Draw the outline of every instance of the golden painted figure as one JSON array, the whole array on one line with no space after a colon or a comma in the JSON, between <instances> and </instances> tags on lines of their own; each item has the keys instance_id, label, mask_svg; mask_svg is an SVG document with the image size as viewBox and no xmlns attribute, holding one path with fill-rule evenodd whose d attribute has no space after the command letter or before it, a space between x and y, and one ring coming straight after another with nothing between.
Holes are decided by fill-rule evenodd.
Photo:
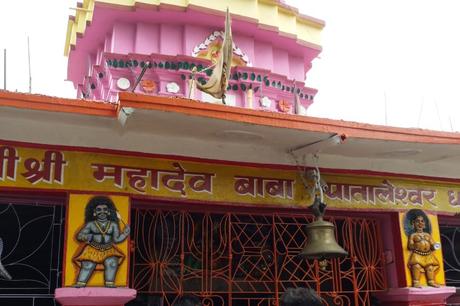
<instances>
[{"instance_id":1,"label":"golden painted figure","mask_svg":"<svg viewBox=\"0 0 460 306\"><path fill-rule=\"evenodd\" d=\"M419 214L415 214L411 221L414 231L410 236L408 242L408 248L411 252L408 263L408 266L411 272L412 277L413 287L421 288L420 282L420 278L423 273L425 273L428 285L434 287L440 287L434 280L436 271L439 267L439 262L433 253L436 249L437 245L430 234L425 231L425 220L423 215Z\"/></svg>"},{"instance_id":2,"label":"golden painted figure","mask_svg":"<svg viewBox=\"0 0 460 306\"><path fill-rule=\"evenodd\" d=\"M79 232L76 237L78 241L86 243L73 259L80 269L75 287L85 287L89 279L92 275L94 271L104 271L105 287L115 287L115 279L118 268L125 257L122 251L115 246L115 244L121 243L129 236L130 230L128 224L120 234L119 224L119 220L115 206L111 199L105 196L96 196L89 201L85 209L85 225Z\"/></svg>"}]
</instances>

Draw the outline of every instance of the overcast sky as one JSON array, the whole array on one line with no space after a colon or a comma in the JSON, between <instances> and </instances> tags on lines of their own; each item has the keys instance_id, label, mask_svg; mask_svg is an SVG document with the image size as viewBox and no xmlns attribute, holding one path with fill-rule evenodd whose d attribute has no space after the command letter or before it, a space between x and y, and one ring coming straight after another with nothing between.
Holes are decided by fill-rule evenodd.
<instances>
[{"instance_id":1,"label":"overcast sky","mask_svg":"<svg viewBox=\"0 0 460 306\"><path fill-rule=\"evenodd\" d=\"M319 92L309 114L313 116L406 127L416 127L447 131L460 130L460 17L460 2L455 0L286 0L286 2L299 8L301 12L326 21L322 37L323 53L314 61L312 70L307 74L307 86L317 88ZM67 60L63 55L68 15L74 12L68 8L75 7L76 0L17 0L13 1L0 1L0 68L3 72L3 48L7 48L7 89L28 92L27 37L30 36L32 68L32 92L72 98L77 95L70 82L65 81ZM0 76L0 88L3 88L3 73Z\"/></svg>"},{"instance_id":2,"label":"overcast sky","mask_svg":"<svg viewBox=\"0 0 460 306\"><path fill-rule=\"evenodd\" d=\"M301 12L327 21L322 38L323 51L319 59L315 60L313 69L307 76L307 84L319 89L316 102L310 109L310 115L381 124L385 124L385 99L388 125L408 127L418 127L448 131L460 129L460 2L455 0L348 0L344 1L336 0L288 0L287 2L299 8Z\"/></svg>"}]
</instances>

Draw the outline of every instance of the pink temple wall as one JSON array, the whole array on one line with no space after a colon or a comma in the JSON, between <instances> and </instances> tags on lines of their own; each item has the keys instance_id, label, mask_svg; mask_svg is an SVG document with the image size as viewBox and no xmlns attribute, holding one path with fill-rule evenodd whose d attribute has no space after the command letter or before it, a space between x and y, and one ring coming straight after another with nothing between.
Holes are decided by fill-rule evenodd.
<instances>
[{"instance_id":1,"label":"pink temple wall","mask_svg":"<svg viewBox=\"0 0 460 306\"><path fill-rule=\"evenodd\" d=\"M254 39L251 37L236 34L233 36L234 44L242 50L247 55L251 62L255 61L254 60Z\"/></svg>"},{"instance_id":2,"label":"pink temple wall","mask_svg":"<svg viewBox=\"0 0 460 306\"><path fill-rule=\"evenodd\" d=\"M145 54L158 53L174 56L180 54L191 56L193 48L203 42L210 34L219 29L209 27L193 25L161 24L153 24L142 22L135 23L115 22L112 33L106 36L104 44L103 51L107 52L124 54L131 53ZM248 57L253 66L270 70L275 73L287 76L288 78L303 81L306 73L303 58L297 55L289 54L289 51L278 47L273 47L275 43L258 41L252 37L244 35L240 33L234 33L234 42ZM99 64L101 56L98 53L96 58L92 59L92 64Z\"/></svg>"},{"instance_id":3,"label":"pink temple wall","mask_svg":"<svg viewBox=\"0 0 460 306\"><path fill-rule=\"evenodd\" d=\"M184 28L183 46L184 46L183 54L186 55L190 56L191 55L194 48L196 46L203 42L205 38L209 36L211 34L211 30L209 28L200 26L190 25L185 25Z\"/></svg>"},{"instance_id":4,"label":"pink temple wall","mask_svg":"<svg viewBox=\"0 0 460 306\"><path fill-rule=\"evenodd\" d=\"M291 77L298 81L303 81L305 78L304 62L302 57L294 56L289 55L289 69Z\"/></svg>"},{"instance_id":5,"label":"pink temple wall","mask_svg":"<svg viewBox=\"0 0 460 306\"><path fill-rule=\"evenodd\" d=\"M136 34L136 24L126 23L122 23L118 22L114 24L112 35L112 45L111 52L125 54L134 52L134 42L136 37L135 32Z\"/></svg>"},{"instance_id":6,"label":"pink temple wall","mask_svg":"<svg viewBox=\"0 0 460 306\"><path fill-rule=\"evenodd\" d=\"M256 67L264 67L264 68L269 70L273 70L273 48L271 44L265 42L255 41L254 48L254 53L258 55L253 60L253 65Z\"/></svg>"},{"instance_id":7,"label":"pink temple wall","mask_svg":"<svg viewBox=\"0 0 460 306\"><path fill-rule=\"evenodd\" d=\"M91 52L88 56L88 68L87 75L91 75L91 70L93 69L93 65L92 64L97 62L97 55L92 53Z\"/></svg>"},{"instance_id":8,"label":"pink temple wall","mask_svg":"<svg viewBox=\"0 0 460 306\"><path fill-rule=\"evenodd\" d=\"M289 68L289 56L287 51L276 48L274 48L273 51L273 72L283 75L290 75Z\"/></svg>"},{"instance_id":9,"label":"pink temple wall","mask_svg":"<svg viewBox=\"0 0 460 306\"><path fill-rule=\"evenodd\" d=\"M107 34L105 38L104 45L104 51L107 52L111 52L112 46L112 34Z\"/></svg>"},{"instance_id":10,"label":"pink temple wall","mask_svg":"<svg viewBox=\"0 0 460 306\"><path fill-rule=\"evenodd\" d=\"M183 27L180 25L176 25L162 24L160 27L160 53L167 55L172 55L174 56L178 54L183 54L183 39L182 41ZM147 53L149 54L153 52Z\"/></svg>"},{"instance_id":11,"label":"pink temple wall","mask_svg":"<svg viewBox=\"0 0 460 306\"><path fill-rule=\"evenodd\" d=\"M155 53L159 53L160 51L159 43L160 39L160 30L159 32L160 27L156 24L138 23L137 26L135 39L134 50L135 53L146 54Z\"/></svg>"},{"instance_id":12,"label":"pink temple wall","mask_svg":"<svg viewBox=\"0 0 460 306\"><path fill-rule=\"evenodd\" d=\"M98 48L97 53L96 61L97 65L100 65L102 60L103 53L103 49L102 46Z\"/></svg>"}]
</instances>

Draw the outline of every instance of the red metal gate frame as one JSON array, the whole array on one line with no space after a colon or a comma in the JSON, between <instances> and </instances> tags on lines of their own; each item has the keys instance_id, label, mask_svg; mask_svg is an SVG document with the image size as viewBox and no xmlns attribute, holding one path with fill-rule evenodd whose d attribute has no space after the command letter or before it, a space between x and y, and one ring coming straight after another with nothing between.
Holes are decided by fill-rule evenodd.
<instances>
[{"instance_id":1,"label":"red metal gate frame","mask_svg":"<svg viewBox=\"0 0 460 306\"><path fill-rule=\"evenodd\" d=\"M131 285L140 293L164 296L166 304L171 304L178 295L193 294L203 298L203 302L208 304L243 305L278 305L279 295L288 287L308 286L314 288L331 305L371 305L371 293L386 289L383 248L380 230L381 224L378 218L357 215L339 216L332 213L328 219L336 225L336 238L349 253L348 258L331 260L327 271L321 271L316 261L307 261L296 257L307 239L303 227L314 218L303 209L288 209L253 207L238 207L224 208L219 206L197 205L167 205L137 202L133 214L133 244Z\"/></svg>"}]
</instances>

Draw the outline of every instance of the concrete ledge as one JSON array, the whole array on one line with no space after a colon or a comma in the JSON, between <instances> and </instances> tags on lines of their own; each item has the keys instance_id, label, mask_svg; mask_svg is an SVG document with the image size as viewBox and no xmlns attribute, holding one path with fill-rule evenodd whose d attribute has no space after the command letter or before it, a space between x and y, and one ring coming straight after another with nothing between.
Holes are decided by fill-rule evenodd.
<instances>
[{"instance_id":1,"label":"concrete ledge","mask_svg":"<svg viewBox=\"0 0 460 306\"><path fill-rule=\"evenodd\" d=\"M403 288L392 288L385 292L379 292L374 295L382 302L381 305L445 305L447 298L452 295L456 292L456 287L439 287L441 288L426 287L420 288L407 287Z\"/></svg>"},{"instance_id":2,"label":"concrete ledge","mask_svg":"<svg viewBox=\"0 0 460 306\"><path fill-rule=\"evenodd\" d=\"M456 287L456 294L449 297L447 301L447 304L450 305L460 305L460 287Z\"/></svg>"},{"instance_id":3,"label":"concrete ledge","mask_svg":"<svg viewBox=\"0 0 460 306\"><path fill-rule=\"evenodd\" d=\"M86 287L84 288L57 288L55 291L55 299L64 306L120 306L136 298L137 291L130 288L116 288L94 287Z\"/></svg>"}]
</instances>

